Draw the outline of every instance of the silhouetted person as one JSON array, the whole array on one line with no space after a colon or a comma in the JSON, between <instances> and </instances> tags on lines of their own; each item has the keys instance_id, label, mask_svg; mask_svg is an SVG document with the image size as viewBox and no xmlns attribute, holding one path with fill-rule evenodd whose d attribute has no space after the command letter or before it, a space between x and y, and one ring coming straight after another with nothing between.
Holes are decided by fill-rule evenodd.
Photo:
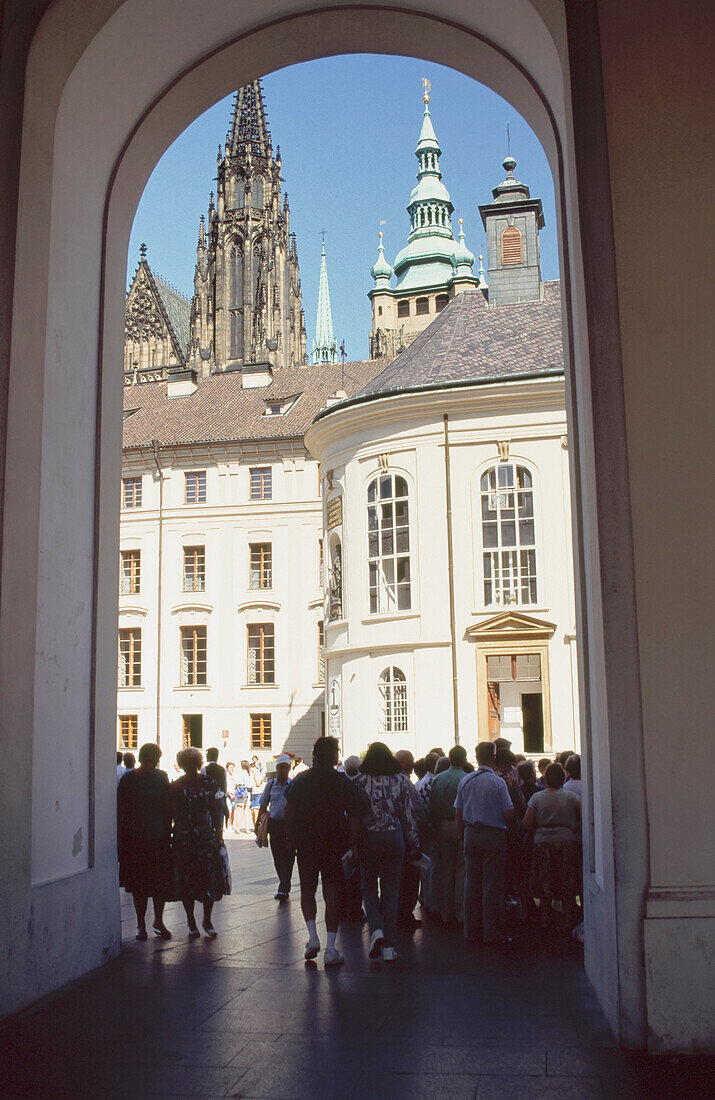
<instances>
[{"instance_id":1,"label":"silhouetted person","mask_svg":"<svg viewBox=\"0 0 715 1100\"><path fill-rule=\"evenodd\" d=\"M227 796L228 790L228 779L226 770L218 764L219 750L215 747L211 747L206 750L206 763L202 769L202 773L213 779L225 796ZM224 822L228 822L230 814L227 798L224 798Z\"/></svg>"},{"instance_id":2,"label":"silhouetted person","mask_svg":"<svg viewBox=\"0 0 715 1100\"><path fill-rule=\"evenodd\" d=\"M284 820L288 840L295 846L300 881L301 907L309 937L305 950L305 960L316 959L321 947L316 928L316 891L320 877L325 905L327 944L324 956L324 966L338 965L345 961L335 945L339 927L341 888L344 878L342 859L350 849L357 846L360 825L359 814L362 803L355 784L343 774L335 771L339 758L339 744L336 738L327 736L318 739L313 746L313 767L296 775L287 792Z\"/></svg>"},{"instance_id":3,"label":"silhouetted person","mask_svg":"<svg viewBox=\"0 0 715 1100\"><path fill-rule=\"evenodd\" d=\"M215 938L216 932L211 921L213 904L224 895L224 879L220 837L223 819L224 795L213 779L201 773L202 755L197 748L185 748L177 754L177 763L185 774L171 784L171 806L173 822L172 843L176 888L176 895L182 902L186 913L190 939L200 936L194 916L195 901L203 904L203 927L208 937Z\"/></svg>"},{"instance_id":4,"label":"silhouetted person","mask_svg":"<svg viewBox=\"0 0 715 1100\"><path fill-rule=\"evenodd\" d=\"M136 764L136 758L132 752L125 752L122 759L123 764L126 770L129 771L134 769Z\"/></svg>"},{"instance_id":5,"label":"silhouetted person","mask_svg":"<svg viewBox=\"0 0 715 1100\"><path fill-rule=\"evenodd\" d=\"M463 920L464 861L462 840L458 833L454 805L458 788L465 775L464 766L467 761L467 751L461 746L455 746L450 750L447 766L437 773L431 787L428 814L435 827L437 836L437 885L435 901L442 921L447 924L456 921L461 924Z\"/></svg>"},{"instance_id":6,"label":"silhouetted person","mask_svg":"<svg viewBox=\"0 0 715 1100\"><path fill-rule=\"evenodd\" d=\"M286 804L286 795L291 783L290 772L292 762L291 757L282 753L276 760L276 775L266 786L261 797L257 825L264 815L268 813L268 837L276 871L279 881L275 899L283 903L288 899L291 888L291 882L295 858L295 852L287 837L283 818Z\"/></svg>"},{"instance_id":7,"label":"silhouetted person","mask_svg":"<svg viewBox=\"0 0 715 1100\"><path fill-rule=\"evenodd\" d=\"M521 786L521 790L527 805L534 793L541 789L538 785L536 777L536 771L533 762L529 761L519 762L517 766Z\"/></svg>"},{"instance_id":8,"label":"silhouetted person","mask_svg":"<svg viewBox=\"0 0 715 1100\"><path fill-rule=\"evenodd\" d=\"M132 894L137 918L137 940L147 940L147 933L145 920L149 896L153 899L154 917L153 928L157 935L168 940L171 935L163 923L163 912L166 900L173 898L173 871L170 845L171 825L168 776L157 767L162 754L158 744L146 743L139 751L140 766L127 771L121 779L117 789L117 822L119 869L119 883L127 892Z\"/></svg>"},{"instance_id":9,"label":"silhouetted person","mask_svg":"<svg viewBox=\"0 0 715 1100\"><path fill-rule=\"evenodd\" d=\"M565 772L560 764L553 762L545 772L546 789L533 795L522 823L522 829L527 832L534 830L531 868L530 895L541 900L541 913L544 924L551 918L553 900L561 901L567 930L571 930L577 920L576 895L580 893L581 859L580 833L581 815L581 800L575 793L564 789Z\"/></svg>"},{"instance_id":10,"label":"silhouetted person","mask_svg":"<svg viewBox=\"0 0 715 1100\"><path fill-rule=\"evenodd\" d=\"M410 792L410 782L388 747L382 742L372 742L360 767L360 773L354 781L364 793L371 807L363 819L365 827L362 837L360 856L363 896L370 934L369 958L392 962L397 958L395 943L399 890L403 861L419 854L419 841Z\"/></svg>"},{"instance_id":11,"label":"silhouetted person","mask_svg":"<svg viewBox=\"0 0 715 1100\"><path fill-rule=\"evenodd\" d=\"M420 870L407 860L403 864L398 903L398 915L397 919L398 927L408 930L415 930L422 927L422 920L414 916L414 910L418 900L420 881ZM412 753L408 750L397 750L395 754L395 758L410 782L410 794L416 821L418 814L418 799L415 787L410 780L415 765Z\"/></svg>"},{"instance_id":12,"label":"silhouetted person","mask_svg":"<svg viewBox=\"0 0 715 1100\"><path fill-rule=\"evenodd\" d=\"M459 783L455 804L458 831L464 838L465 877L464 898L464 936L466 940L490 943L503 942L505 935L505 872L507 841L506 837L507 825L514 825L516 818L506 783L494 773L496 753L494 743L482 741L476 748L478 770L465 776Z\"/></svg>"}]
</instances>

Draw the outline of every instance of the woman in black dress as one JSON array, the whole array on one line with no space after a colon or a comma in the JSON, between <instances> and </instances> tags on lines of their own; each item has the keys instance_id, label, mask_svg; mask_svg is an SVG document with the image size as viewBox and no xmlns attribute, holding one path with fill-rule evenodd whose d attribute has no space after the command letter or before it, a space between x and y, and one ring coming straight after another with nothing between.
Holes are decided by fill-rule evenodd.
<instances>
[{"instance_id":1,"label":"woman in black dress","mask_svg":"<svg viewBox=\"0 0 715 1100\"><path fill-rule=\"evenodd\" d=\"M177 753L177 764L186 773L171 784L171 812L173 820L172 846L175 880L175 895L184 905L191 939L199 936L194 915L194 905L197 901L203 904L203 927L208 937L213 938L217 935L211 921L213 903L224 895L224 879L222 858L220 849L224 807L224 794L213 779L200 773L203 757L197 748L187 748Z\"/></svg>"},{"instance_id":2,"label":"woman in black dress","mask_svg":"<svg viewBox=\"0 0 715 1100\"><path fill-rule=\"evenodd\" d=\"M165 772L158 769L161 750L158 745L149 743L142 746L139 752L139 767L126 772L117 787L117 806L119 882L133 897L137 920L137 940L147 940L147 933L145 920L149 896L153 899L154 915L153 930L164 940L172 937L162 921L165 902L173 897L173 880L170 841L169 779Z\"/></svg>"}]
</instances>

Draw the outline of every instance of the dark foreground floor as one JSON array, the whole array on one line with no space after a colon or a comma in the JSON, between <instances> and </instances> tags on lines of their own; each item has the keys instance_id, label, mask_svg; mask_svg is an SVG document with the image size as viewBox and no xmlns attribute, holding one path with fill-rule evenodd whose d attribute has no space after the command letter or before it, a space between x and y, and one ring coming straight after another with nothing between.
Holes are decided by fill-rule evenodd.
<instances>
[{"instance_id":1,"label":"dark foreground floor","mask_svg":"<svg viewBox=\"0 0 715 1100\"><path fill-rule=\"evenodd\" d=\"M245 840L229 843L235 892L215 908L219 939L188 942L178 905L167 908L167 923L176 935L172 941L135 942L132 905L123 904L125 942L122 957L0 1028L0 1097L144 1098L154 1096L264 1098L292 1100L331 1098L485 1100L548 1098L583 1100L597 1098L713 1097L712 1061L627 1057L616 1049L581 968L580 950L568 941L555 950L532 940L500 955L469 947L454 933L426 927L403 941L397 965L371 964L366 959L364 930L350 925L339 934L346 965L336 972L303 962L304 932L297 896L281 907L272 899L275 883L269 856Z\"/></svg>"}]
</instances>

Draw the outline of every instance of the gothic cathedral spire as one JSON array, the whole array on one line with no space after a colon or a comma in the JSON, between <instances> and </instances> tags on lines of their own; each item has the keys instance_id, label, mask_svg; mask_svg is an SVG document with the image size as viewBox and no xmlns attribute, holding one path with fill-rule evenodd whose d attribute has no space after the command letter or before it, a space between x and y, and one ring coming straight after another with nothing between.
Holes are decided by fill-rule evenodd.
<instances>
[{"instance_id":1,"label":"gothic cathedral spire","mask_svg":"<svg viewBox=\"0 0 715 1100\"><path fill-rule=\"evenodd\" d=\"M316 326L312 357L314 364L329 363L337 362L337 346L333 327L325 248L325 243L323 239L320 274Z\"/></svg>"},{"instance_id":2,"label":"gothic cathedral spire","mask_svg":"<svg viewBox=\"0 0 715 1100\"><path fill-rule=\"evenodd\" d=\"M218 150L216 199L211 195L206 229L200 229L191 317L190 364L203 374L228 369L240 369L257 361L278 368L306 363L306 338L297 254L291 240L288 207L281 194L281 161L279 148L274 158L260 79L238 89L224 151Z\"/></svg>"}]
</instances>

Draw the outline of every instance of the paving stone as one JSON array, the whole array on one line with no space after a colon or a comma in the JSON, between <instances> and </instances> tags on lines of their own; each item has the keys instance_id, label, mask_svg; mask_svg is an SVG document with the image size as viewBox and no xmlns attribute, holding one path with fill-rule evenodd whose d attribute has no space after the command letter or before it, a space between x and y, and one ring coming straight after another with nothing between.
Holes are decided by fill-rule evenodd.
<instances>
[{"instance_id":1,"label":"paving stone","mask_svg":"<svg viewBox=\"0 0 715 1100\"><path fill-rule=\"evenodd\" d=\"M576 1077L543 1078L507 1076L481 1076L475 1100L602 1100L604 1093L599 1079ZM626 1100L620 1097L610 1097L606 1100Z\"/></svg>"},{"instance_id":2,"label":"paving stone","mask_svg":"<svg viewBox=\"0 0 715 1100\"><path fill-rule=\"evenodd\" d=\"M249 843L229 841L235 893L215 906L216 941L186 942L183 909L167 905L166 924L177 933L171 941L135 942L131 900L121 902L126 940L121 957L0 1027L0 1093L2 1099L143 1100L160 1096L232 1096L245 1100L409 1100L436 1097L446 1100L527 1100L531 1097L559 1100L675 1100L710 1100L707 1062L628 1057L618 1050L583 973L580 950L569 941L547 943L527 929L522 944L508 954L467 947L457 934L426 924L418 933L398 937L399 963L389 967L368 961L366 928L352 924L339 931L346 965L335 971L303 962L305 934L296 900L280 908L272 899L274 880L270 856Z\"/></svg>"}]
</instances>

